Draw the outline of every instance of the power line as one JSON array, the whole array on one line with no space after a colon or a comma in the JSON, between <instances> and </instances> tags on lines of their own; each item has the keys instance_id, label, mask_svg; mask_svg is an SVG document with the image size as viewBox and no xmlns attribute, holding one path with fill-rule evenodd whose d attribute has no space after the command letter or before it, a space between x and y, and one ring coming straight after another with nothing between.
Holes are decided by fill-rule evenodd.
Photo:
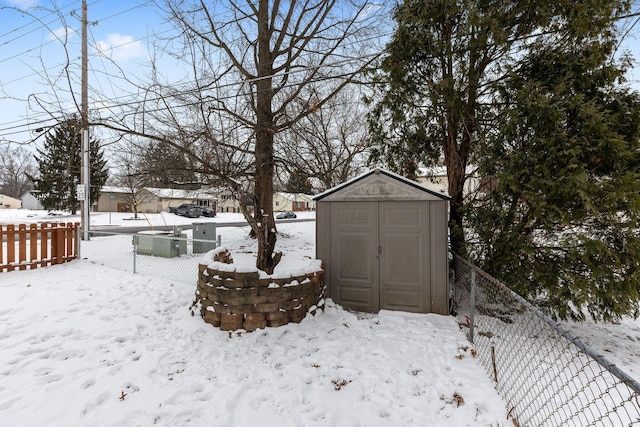
<instances>
[{"instance_id":1,"label":"power line","mask_svg":"<svg viewBox=\"0 0 640 427\"><path fill-rule=\"evenodd\" d=\"M283 72L271 77L267 77L248 79L237 81L216 86L216 89L221 89L249 83L254 83L267 78L277 78L295 74L302 73L322 68L333 68L356 61L362 60L381 55L384 52L380 51L355 57L349 57L329 63L320 64L315 66L300 67L287 72ZM200 87L191 88L174 92L171 96L179 96L192 94L200 92L204 87ZM113 107L136 105L141 102L138 100L113 104ZM120 97L110 98L110 101L117 101L123 99L130 99L132 95L128 94ZM4 125L14 125L15 121L0 123L0 132L10 128L3 128ZM145 101L158 101L167 97L165 95L152 98L146 98ZM194 82L184 83L184 86L193 86ZM92 69L92 72L97 72L97 69ZM108 76L111 76L106 72L104 73ZM28 127L28 124L23 125ZM349 45L354 43L349 43ZM11 128L17 127L13 126Z\"/></svg>"},{"instance_id":2,"label":"power line","mask_svg":"<svg viewBox=\"0 0 640 427\"><path fill-rule=\"evenodd\" d=\"M334 67L351 62L379 55L382 53L380 52L354 57L350 57L337 61L331 63L323 64L317 66L297 68L288 72L280 73L275 77L281 77L289 74L293 74L307 72L314 69ZM249 83L258 82L261 78L256 78L219 85L217 88L219 89ZM387 33L369 37L370 38L359 40L344 44L345 47L358 43L362 43L374 39L386 37L392 33ZM131 101L123 103L117 103L111 106L99 108L99 110L110 110L114 108L138 104L141 101ZM13 125L15 121L4 123L0 123L0 131L10 130L19 127L30 127L29 122L18 126L11 126L7 128L1 127L4 125ZM173 94L175 96L187 95L199 92L203 88L197 87L190 89L181 91ZM130 99L132 95L124 95L120 97L110 98L110 101L117 101L121 99ZM146 101L158 101L165 97L161 97L146 99ZM5 136L20 133L20 132L1 133L0 136ZM133 42L134 41L121 44L120 47ZM193 86L192 82L183 84ZM105 73L108 77L110 75L105 69ZM113 50L119 46L112 46ZM95 68L92 68L92 72L96 72ZM46 113L39 114L46 117ZM37 75L37 72L32 75ZM114 76L119 78L121 76Z\"/></svg>"},{"instance_id":3,"label":"power line","mask_svg":"<svg viewBox=\"0 0 640 427\"><path fill-rule=\"evenodd\" d=\"M354 58L346 58L332 63L319 65L315 67L309 67L293 70L291 72L278 74L276 77L280 77L289 74L305 72L322 67L334 67L354 61L380 55L384 52L378 52ZM94 108L93 111L111 111L116 108L140 104L140 100L134 101L116 103L110 106ZM215 88L220 89L259 81L261 79L250 79L241 81L219 85ZM173 97L194 94L200 92L203 88L197 87L192 89L177 92L172 95ZM0 131L4 132L8 130L17 129L23 127L29 127L33 125L32 121L23 125L16 125L5 128L0 127ZM612 18L615 21L622 19L627 19L640 16L640 12ZM150 98L143 100L151 102L163 100L167 96L157 96L159 97ZM118 101L124 98L130 98L131 95L111 98L110 101ZM193 106L198 103L188 103L181 105L176 105L176 108ZM323 77L311 83L314 83L338 77ZM123 10L104 19L107 19L125 13ZM221 101L234 97L236 95L217 98ZM16 134L21 132L0 133L1 136ZM528 37L540 37L539 33ZM134 40L120 45L121 46L134 42ZM298 84L295 83L284 87L296 86ZM137 6L126 10L129 11L141 6ZM184 85L192 85L196 83L191 82ZM105 69L105 73L108 77L110 75ZM10 122L6 124L12 125L16 122ZM41 122L46 122L52 119L46 119ZM147 36L142 39L146 39L151 36ZM111 49L118 47L119 46L115 46ZM91 70L95 73L95 69ZM151 2L146 2L145 5Z\"/></svg>"},{"instance_id":4,"label":"power line","mask_svg":"<svg viewBox=\"0 0 640 427\"><path fill-rule=\"evenodd\" d=\"M54 37L54 38L31 48L24 50L6 58L0 59L0 64L24 55L42 48L52 43L58 42L60 38L56 36L53 31L49 30L49 31ZM34 23L39 22L41 26L10 40L3 42L0 46L5 45L28 35L34 32L42 29L42 27L49 29L51 24L57 22L57 20L53 20L49 22L43 22L42 18L38 18L30 14L35 20L24 26L25 27ZM136 9L144 7L149 4L153 3L153 0L147 0L146 2L129 8L99 19L90 21L93 25L103 21L107 21ZM56 11L51 11L47 16L54 14L58 14L59 18L62 14L62 10L69 7L68 5ZM97 0L89 5L94 5L100 2L102 0ZM74 14L74 10L71 11L72 17ZM18 30L22 27L19 28L12 31ZM63 19L62 24L65 23Z\"/></svg>"},{"instance_id":5,"label":"power line","mask_svg":"<svg viewBox=\"0 0 640 427\"><path fill-rule=\"evenodd\" d=\"M30 22L19 27L13 29L3 34L0 34L0 39L6 36L12 35L12 34L28 27L37 22L39 20L34 20ZM3 46L11 42L15 41L40 29L41 28L36 28L4 42L0 43L0 46ZM58 12L54 11L50 11L49 13L39 19L41 20L51 15L58 14ZM69 4L61 7L57 10L61 11L71 6L73 3L69 3ZM32 17L34 15L22 11L19 12ZM2 7L1 9L12 9L17 10L16 8L10 7ZM51 21L47 23L44 25L46 26L53 23L56 21Z\"/></svg>"},{"instance_id":6,"label":"power line","mask_svg":"<svg viewBox=\"0 0 640 427\"><path fill-rule=\"evenodd\" d=\"M353 58L349 58L331 63L300 69L292 70L287 73L280 73L278 77L284 76L286 74L294 74L306 72L316 69L333 67L351 62L375 57L380 55L383 52L378 52ZM34 122L30 121L21 125L15 125L8 127L0 128L0 137L4 137L17 134L23 133L24 130L13 130L15 129L28 128L33 126ZM196 88L190 90L152 98L148 98L143 101L148 102L161 101L169 98L199 93L203 88ZM111 111L115 108L130 106L140 104L140 99L135 101L125 102L108 106L94 108L91 110L95 112L106 111ZM305 82L305 84L315 83L347 77L353 75L353 72L330 76L319 76L314 80ZM216 89L220 89L227 88L239 85L254 83L265 78L255 78L216 86ZM214 101L222 101L235 98L238 94L233 94L220 97L210 98ZM200 104L201 101L173 105L176 108L185 108ZM296 87L301 84L295 82L279 87L284 88ZM35 124L45 123L54 120L50 118L35 122ZM145 110L146 113L161 111L163 108Z\"/></svg>"}]
</instances>

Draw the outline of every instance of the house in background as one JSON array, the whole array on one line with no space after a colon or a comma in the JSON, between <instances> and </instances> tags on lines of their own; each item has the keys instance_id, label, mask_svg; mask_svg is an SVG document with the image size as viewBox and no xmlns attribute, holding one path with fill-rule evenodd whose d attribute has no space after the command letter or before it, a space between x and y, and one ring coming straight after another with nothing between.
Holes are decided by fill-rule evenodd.
<instances>
[{"instance_id":1,"label":"house in background","mask_svg":"<svg viewBox=\"0 0 640 427\"><path fill-rule=\"evenodd\" d=\"M310 195L299 193L295 193L275 192L273 198L273 208L274 212L291 211L308 211L315 210L315 202Z\"/></svg>"},{"instance_id":2,"label":"house in background","mask_svg":"<svg viewBox=\"0 0 640 427\"><path fill-rule=\"evenodd\" d=\"M35 210L43 210L45 209L41 202L37 199L35 195L33 190L32 190L25 193L21 198L22 204L22 208L26 209Z\"/></svg>"},{"instance_id":3,"label":"house in background","mask_svg":"<svg viewBox=\"0 0 640 427\"><path fill-rule=\"evenodd\" d=\"M239 201L232 191L227 189L220 189L217 193L217 213L240 213L240 205Z\"/></svg>"},{"instance_id":4,"label":"house in background","mask_svg":"<svg viewBox=\"0 0 640 427\"><path fill-rule=\"evenodd\" d=\"M183 204L195 204L199 206L216 208L217 201L217 197L213 191L207 190L187 190L144 187L136 192L136 202L138 206L137 212L154 213L159 213L165 211L170 211L170 208L177 207ZM133 212L133 199L131 190L125 187L104 186L101 190L98 202L94 207L94 211L103 212Z\"/></svg>"},{"instance_id":5,"label":"house in background","mask_svg":"<svg viewBox=\"0 0 640 427\"><path fill-rule=\"evenodd\" d=\"M439 167L427 168L421 168L417 171L418 175L416 181L428 189L447 196L449 195L448 188L448 181L447 170L445 166L437 166ZM466 198L478 192L480 185L480 181L476 171L470 173L469 172L464 185L464 194ZM473 169L471 166L467 169Z\"/></svg>"},{"instance_id":6,"label":"house in background","mask_svg":"<svg viewBox=\"0 0 640 427\"><path fill-rule=\"evenodd\" d=\"M141 203L142 207L145 209L144 212L155 212L170 211L170 208L174 208L186 203L193 204L202 207L210 207L216 209L217 198L215 192L209 189L189 190L171 189L153 188L145 187L144 190L151 196ZM155 211L150 210L155 208Z\"/></svg>"},{"instance_id":7,"label":"house in background","mask_svg":"<svg viewBox=\"0 0 640 427\"><path fill-rule=\"evenodd\" d=\"M93 206L93 211L104 212L133 212L131 204L131 193L129 189L125 187L107 186L103 186L97 204Z\"/></svg>"},{"instance_id":8,"label":"house in background","mask_svg":"<svg viewBox=\"0 0 640 427\"><path fill-rule=\"evenodd\" d=\"M22 207L22 201L2 194L0 194L0 209L18 209Z\"/></svg>"},{"instance_id":9,"label":"house in background","mask_svg":"<svg viewBox=\"0 0 640 427\"><path fill-rule=\"evenodd\" d=\"M431 190L444 195L448 195L448 179L446 167L442 166L441 167L427 168L420 168L417 173L418 174L416 181L425 187Z\"/></svg>"}]
</instances>

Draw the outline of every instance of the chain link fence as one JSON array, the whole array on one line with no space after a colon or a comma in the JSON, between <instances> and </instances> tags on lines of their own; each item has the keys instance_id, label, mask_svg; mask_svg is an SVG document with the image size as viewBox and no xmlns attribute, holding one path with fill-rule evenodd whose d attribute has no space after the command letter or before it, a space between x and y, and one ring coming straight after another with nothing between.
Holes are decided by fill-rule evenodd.
<instances>
[{"instance_id":1,"label":"chain link fence","mask_svg":"<svg viewBox=\"0 0 640 427\"><path fill-rule=\"evenodd\" d=\"M97 231L91 230L91 239L81 241L80 246L79 258L98 264L121 270L193 285L197 284L198 264L204 253L220 245L220 237L215 240L196 239L188 237L177 228L170 232L161 231L126 234L104 231Z\"/></svg>"},{"instance_id":2,"label":"chain link fence","mask_svg":"<svg viewBox=\"0 0 640 427\"><path fill-rule=\"evenodd\" d=\"M510 417L517 427L546 426L552 427L563 426L640 426L640 384L563 329L554 321L498 281L459 256L454 254L453 307L462 328L466 328L469 340L474 344L477 357L494 381L498 391L507 403Z\"/></svg>"}]
</instances>

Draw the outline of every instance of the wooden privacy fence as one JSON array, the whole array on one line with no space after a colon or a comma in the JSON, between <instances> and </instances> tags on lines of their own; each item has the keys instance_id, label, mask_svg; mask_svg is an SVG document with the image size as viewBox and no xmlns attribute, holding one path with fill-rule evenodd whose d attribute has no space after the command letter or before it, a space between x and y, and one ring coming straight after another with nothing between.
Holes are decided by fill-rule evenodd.
<instances>
[{"instance_id":1,"label":"wooden privacy fence","mask_svg":"<svg viewBox=\"0 0 640 427\"><path fill-rule=\"evenodd\" d=\"M40 224L20 224L16 227L15 225L0 225L0 272L29 269L67 262L78 257L78 231L79 223L42 223Z\"/></svg>"}]
</instances>

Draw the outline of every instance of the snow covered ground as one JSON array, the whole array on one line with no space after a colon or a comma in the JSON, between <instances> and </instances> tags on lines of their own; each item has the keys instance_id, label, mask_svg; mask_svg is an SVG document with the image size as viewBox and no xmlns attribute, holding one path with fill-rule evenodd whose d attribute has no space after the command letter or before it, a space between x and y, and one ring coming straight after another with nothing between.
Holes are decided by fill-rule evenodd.
<instances>
[{"instance_id":1,"label":"snow covered ground","mask_svg":"<svg viewBox=\"0 0 640 427\"><path fill-rule=\"evenodd\" d=\"M228 333L212 327L189 313L196 286L105 267L86 260L40 269L0 274L0 427L44 426L255 426L427 426L508 426L507 410L484 371L471 354L470 346L452 317L384 312L376 315L352 314L329 302L324 313L280 328L268 328L251 333ZM314 255L313 222L295 223L280 223L281 249L288 252L282 265L308 262ZM237 257L250 257L255 242L247 239L247 228L219 227L223 242ZM14 212L0 223L49 219L46 214L28 217ZM149 218L165 222L183 223L193 221L165 213L166 218ZM216 221L238 221L240 216L223 214ZM112 214L112 223L130 222L120 214ZM91 215L97 222L101 215Z\"/></svg>"},{"instance_id":2,"label":"snow covered ground","mask_svg":"<svg viewBox=\"0 0 640 427\"><path fill-rule=\"evenodd\" d=\"M79 259L71 263L42 269L0 273L0 427L37 426L145 426L150 425L231 426L259 425L298 426L510 426L506 408L487 375L471 354L471 348L452 317L385 312L376 315L347 312L329 301L324 313L291 325L248 333L228 333L212 327L188 311L196 288L183 282L130 273ZM634 377L640 378L640 320L626 319L618 325L585 323L563 325ZM279 268L288 269L315 257L314 222L280 222L278 248L286 254ZM238 263L252 258L255 248L246 227L218 227L218 232ZM34 222L53 219L44 212L0 210L0 223ZM91 226L131 224L131 214L92 213ZM167 213L140 220L156 225L189 224L195 221ZM196 221L233 222L242 220L239 214L222 214L213 219L201 218ZM61 216L59 220L76 221L78 217Z\"/></svg>"}]
</instances>

